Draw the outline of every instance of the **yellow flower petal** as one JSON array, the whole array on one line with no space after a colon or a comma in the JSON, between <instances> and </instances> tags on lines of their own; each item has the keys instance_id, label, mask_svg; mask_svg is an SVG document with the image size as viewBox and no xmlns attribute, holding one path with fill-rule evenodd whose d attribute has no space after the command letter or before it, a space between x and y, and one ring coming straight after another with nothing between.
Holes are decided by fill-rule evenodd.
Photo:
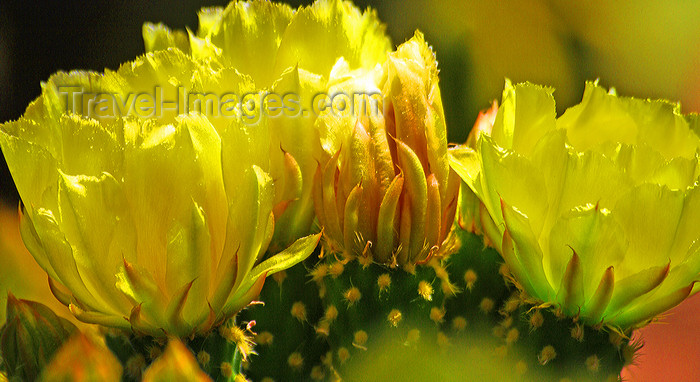
<instances>
[{"instance_id":1,"label":"yellow flower petal","mask_svg":"<svg viewBox=\"0 0 700 382\"><path fill-rule=\"evenodd\" d=\"M554 89L541 87L530 83L513 86L510 81L506 80L502 104L499 108L490 135L496 144L504 148L526 155L530 153L542 136L555 129L556 115L554 100L552 96Z\"/></svg>"},{"instance_id":2,"label":"yellow flower petal","mask_svg":"<svg viewBox=\"0 0 700 382\"><path fill-rule=\"evenodd\" d=\"M681 116L679 106L663 101L651 101L619 97L593 83L587 84L583 100L555 120L552 90L527 84L513 86L507 81L503 102L491 129L486 124L470 142L475 147L453 149L451 165L481 201L480 211L487 211L489 216L480 216L480 228L501 253L518 283L528 294L544 303L558 306L565 314L576 316L590 324L608 324L625 330L643 324L699 289L695 284L700 274L700 260L696 260L700 239L695 222L700 218L700 201L697 184L700 174L700 141L697 135L697 116ZM468 206L466 214L474 214Z\"/></svg>"}]
</instances>

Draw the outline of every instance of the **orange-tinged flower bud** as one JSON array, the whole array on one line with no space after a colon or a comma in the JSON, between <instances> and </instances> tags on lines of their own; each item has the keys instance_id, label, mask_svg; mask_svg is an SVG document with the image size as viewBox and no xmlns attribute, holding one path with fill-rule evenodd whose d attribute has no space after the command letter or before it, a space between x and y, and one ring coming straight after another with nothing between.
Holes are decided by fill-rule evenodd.
<instances>
[{"instance_id":1,"label":"orange-tinged flower bud","mask_svg":"<svg viewBox=\"0 0 700 382\"><path fill-rule=\"evenodd\" d=\"M366 73L363 80L354 79L353 86L375 82L378 89L382 89L383 97L381 108L384 112L350 117L331 115L319 117L317 127L321 131L322 145L329 156L317 168L314 196L316 212L320 223L325 229L327 247L334 252L342 252L346 257L367 256L380 263L401 264L420 262L439 252L450 230L455 214L459 182L449 168L445 124L437 77L437 65L432 51L419 32L415 37L390 54L384 65Z\"/></svg>"},{"instance_id":2,"label":"orange-tinged flower bud","mask_svg":"<svg viewBox=\"0 0 700 382\"><path fill-rule=\"evenodd\" d=\"M35 380L56 351L60 348L61 344L69 338L73 333L77 332L77 328L67 320L56 315L51 309L44 305L36 302L17 299L12 294L8 294L7 305L6 323L0 332L0 350L5 370L10 378L16 377L22 380Z\"/></svg>"},{"instance_id":3,"label":"orange-tinged flower bud","mask_svg":"<svg viewBox=\"0 0 700 382\"><path fill-rule=\"evenodd\" d=\"M193 354L183 343L178 340L171 340L168 345L165 351L144 373L143 381L149 382L166 381L191 381L202 382L211 381L211 379L205 372L201 370Z\"/></svg>"},{"instance_id":4,"label":"orange-tinged flower bud","mask_svg":"<svg viewBox=\"0 0 700 382\"><path fill-rule=\"evenodd\" d=\"M117 358L104 346L94 343L86 336L78 333L65 343L58 351L41 375L41 381L66 381L83 382L96 381L113 382L120 381L123 369Z\"/></svg>"},{"instance_id":5,"label":"orange-tinged flower bud","mask_svg":"<svg viewBox=\"0 0 700 382\"><path fill-rule=\"evenodd\" d=\"M460 188L460 196L458 206L458 223L461 229L478 234L483 234L485 229L489 232L494 230L494 224L483 204L465 182ZM465 144L456 146L450 149L450 152L453 157L458 157L463 156L465 151L476 149L479 137L483 134L490 135L498 112L498 102L494 100L490 108L480 112L475 123L470 132ZM487 245L491 245L488 233L484 239Z\"/></svg>"}]
</instances>

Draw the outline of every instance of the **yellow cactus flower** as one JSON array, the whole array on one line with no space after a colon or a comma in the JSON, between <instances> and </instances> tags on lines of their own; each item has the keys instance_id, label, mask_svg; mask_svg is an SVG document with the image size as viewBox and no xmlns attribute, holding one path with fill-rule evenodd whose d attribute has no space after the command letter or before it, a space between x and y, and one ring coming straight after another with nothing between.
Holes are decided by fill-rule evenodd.
<instances>
[{"instance_id":1,"label":"yellow cactus flower","mask_svg":"<svg viewBox=\"0 0 700 382\"><path fill-rule=\"evenodd\" d=\"M216 63L197 61L175 49L150 53L106 73L76 72L55 74L42 86L43 91L19 120L0 125L0 144L23 203L20 229L27 248L50 277L54 294L80 321L127 329L154 336L203 334L244 307L260 292L265 276L290 266L310 255L320 235L303 237L279 254L260 263L274 230L273 206L275 194L268 153L270 145L266 129L245 125L240 118L210 118L204 113L186 113L144 106L145 93L168 98L182 89L207 91L227 86L230 91L244 89L250 84L242 74L215 72Z\"/></svg>"},{"instance_id":2,"label":"yellow cactus flower","mask_svg":"<svg viewBox=\"0 0 700 382\"><path fill-rule=\"evenodd\" d=\"M364 84L374 82L384 96L378 112L351 118L330 115L318 118L317 124L328 159L319 164L316 174L314 197L317 216L325 231L327 248L350 258L361 256L386 264L413 264L424 261L434 254L439 253L452 224L455 214L459 180L449 167L444 116L438 85L437 66L434 54L418 32L413 38L399 47L375 73L367 73L365 79L355 76L353 80Z\"/></svg>"},{"instance_id":3,"label":"yellow cactus flower","mask_svg":"<svg viewBox=\"0 0 700 382\"><path fill-rule=\"evenodd\" d=\"M384 32L385 28L373 10L362 12L349 1L335 0L317 0L313 4L294 10L287 5L265 1L242 1L234 0L225 7L204 8L199 13L199 27L196 33L189 31L173 31L161 24L146 23L142 29L146 48L148 52L175 47L197 58L217 57L225 67L231 67L251 77L259 88L269 88L288 70L298 67L307 73L328 78L333 67L341 56L353 68L372 67L384 60L387 52L391 49L390 41Z\"/></svg>"},{"instance_id":4,"label":"yellow cactus flower","mask_svg":"<svg viewBox=\"0 0 700 382\"><path fill-rule=\"evenodd\" d=\"M319 0L295 10L286 5L262 1L234 1L224 8L219 7L202 9L199 14L199 27L197 32L172 31L161 24L144 24L143 35L147 51L155 51L171 47L179 49L198 60L214 60L226 70L234 70L250 79L256 92L265 91L278 95L293 94L299 96L294 115L289 118L287 113L255 111L255 120L270 126L270 173L277 189L274 212L278 227L272 240L270 250L274 251L311 232L314 216L312 185L319 149L313 127L317 115L310 104L316 101L314 97L328 90L337 74L337 65L351 70L369 69L383 62L392 46L383 26L372 9L361 13L351 2L336 0ZM279 102L267 98L268 109Z\"/></svg>"},{"instance_id":5,"label":"yellow cactus flower","mask_svg":"<svg viewBox=\"0 0 700 382\"><path fill-rule=\"evenodd\" d=\"M582 101L557 118L551 89L528 84L514 85L506 82L502 104L491 128L481 129L475 150L463 148L452 151L452 165L482 202L492 221L481 219L485 234L501 253L516 283L535 299L558 307L566 314L579 317L589 324L606 324L624 329L641 325L681 302L698 288L695 283L700 279L700 233L696 226L700 218L700 209L698 116L681 116L678 104L619 97L593 83L588 83Z\"/></svg>"}]
</instances>

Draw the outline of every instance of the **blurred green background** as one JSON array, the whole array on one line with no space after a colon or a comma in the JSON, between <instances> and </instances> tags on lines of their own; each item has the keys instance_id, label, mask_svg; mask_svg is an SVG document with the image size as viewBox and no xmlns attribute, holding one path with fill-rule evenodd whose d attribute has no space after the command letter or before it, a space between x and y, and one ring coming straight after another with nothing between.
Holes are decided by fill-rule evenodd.
<instances>
[{"instance_id":1,"label":"blurred green background","mask_svg":"<svg viewBox=\"0 0 700 382\"><path fill-rule=\"evenodd\" d=\"M649 0L615 1L498 0L494 1L358 0L356 4L362 8L370 6L377 10L395 44L399 44L412 36L414 29L421 29L435 49L441 70L441 87L452 142L463 141L479 110L486 108L491 100L499 99L505 76L517 82L528 81L555 87L559 113L580 99L585 81L599 78L603 85L616 87L620 94L646 98L663 98L682 102L684 111L700 111L700 0L653 1ZM142 53L141 26L144 21L163 22L172 27L197 29L196 11L203 6L226 5L225 0L142 2L138 1L50 2L3 0L0 6L0 121L16 119L40 92L40 83L57 70L114 68ZM5 167L0 180L0 187L6 199L17 200ZM294 6L311 1L288 1Z\"/></svg>"}]
</instances>

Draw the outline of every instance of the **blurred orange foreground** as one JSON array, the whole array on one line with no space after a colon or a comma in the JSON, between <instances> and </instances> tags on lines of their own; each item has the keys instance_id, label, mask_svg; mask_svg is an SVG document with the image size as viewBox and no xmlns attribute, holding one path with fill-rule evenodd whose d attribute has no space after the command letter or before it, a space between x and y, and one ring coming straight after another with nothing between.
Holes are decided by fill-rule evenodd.
<instances>
[{"instance_id":1,"label":"blurred orange foreground","mask_svg":"<svg viewBox=\"0 0 700 382\"><path fill-rule=\"evenodd\" d=\"M641 339L644 345L634 364L625 368L622 373L623 381L638 382L700 382L700 292L666 314L662 319L637 331L634 336L634 340Z\"/></svg>"}]
</instances>

